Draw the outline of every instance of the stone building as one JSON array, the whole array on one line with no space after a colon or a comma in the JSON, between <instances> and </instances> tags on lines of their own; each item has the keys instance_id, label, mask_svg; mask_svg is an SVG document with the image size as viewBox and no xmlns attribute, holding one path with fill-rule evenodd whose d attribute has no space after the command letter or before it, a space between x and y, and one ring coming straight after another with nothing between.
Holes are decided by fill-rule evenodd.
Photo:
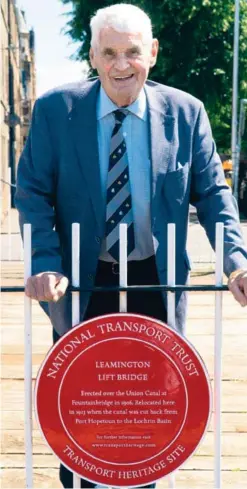
<instances>
[{"instance_id":1,"label":"stone building","mask_svg":"<svg viewBox=\"0 0 247 489\"><path fill-rule=\"evenodd\" d=\"M36 98L36 84L35 61L35 40L34 31L27 28L25 17L25 13L23 11L19 11L20 48L21 55L20 57L21 71L21 112L22 116L21 133L21 138L22 146L24 145L28 134L33 106Z\"/></svg>"},{"instance_id":2,"label":"stone building","mask_svg":"<svg viewBox=\"0 0 247 489\"><path fill-rule=\"evenodd\" d=\"M11 184L15 185L17 163L26 138L31 116L31 112L35 97L35 67L34 44L34 32L28 30L23 12L18 7L16 0L1 0L0 23L0 45L1 49L0 54L0 154L1 176L1 222L8 213L8 207L9 195L13 206L14 187L10 187L6 182L9 182L9 168L11 173Z\"/></svg>"}]
</instances>

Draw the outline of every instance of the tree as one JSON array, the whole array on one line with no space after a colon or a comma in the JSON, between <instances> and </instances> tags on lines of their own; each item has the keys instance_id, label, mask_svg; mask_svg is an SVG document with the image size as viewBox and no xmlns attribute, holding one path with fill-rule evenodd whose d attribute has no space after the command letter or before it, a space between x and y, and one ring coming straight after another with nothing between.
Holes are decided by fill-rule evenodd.
<instances>
[{"instance_id":1,"label":"tree","mask_svg":"<svg viewBox=\"0 0 247 489\"><path fill-rule=\"evenodd\" d=\"M125 2L134 4L142 8L150 15L153 24L154 36L158 38L160 43L160 50L157 64L150 73L150 78L154 80L180 89L189 92L203 101L208 112L219 152L229 153L231 144L231 114L232 92L233 43L234 23L234 0L137 0ZM76 55L79 59L88 60L88 53L90 45L90 19L97 9L116 3L117 0L60 0L65 4L72 3L72 10L67 26L67 32L73 40L81 42L81 47ZM247 4L246 0L241 0L240 40L239 57L239 77L240 83L239 98L247 98ZM243 149L247 150L247 142L243 142Z\"/></svg>"}]
</instances>

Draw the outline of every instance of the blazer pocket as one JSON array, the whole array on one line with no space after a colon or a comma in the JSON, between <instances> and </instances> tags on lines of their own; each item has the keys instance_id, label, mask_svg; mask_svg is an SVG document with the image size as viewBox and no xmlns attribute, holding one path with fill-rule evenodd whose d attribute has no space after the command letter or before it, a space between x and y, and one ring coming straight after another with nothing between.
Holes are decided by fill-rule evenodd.
<instances>
[{"instance_id":1,"label":"blazer pocket","mask_svg":"<svg viewBox=\"0 0 247 489\"><path fill-rule=\"evenodd\" d=\"M185 163L185 165L178 169L174 171L167 172L164 181L164 188L163 186L165 196L174 200L174 199L179 203L181 203L184 197L187 187L188 178L189 170L189 165Z\"/></svg>"}]
</instances>

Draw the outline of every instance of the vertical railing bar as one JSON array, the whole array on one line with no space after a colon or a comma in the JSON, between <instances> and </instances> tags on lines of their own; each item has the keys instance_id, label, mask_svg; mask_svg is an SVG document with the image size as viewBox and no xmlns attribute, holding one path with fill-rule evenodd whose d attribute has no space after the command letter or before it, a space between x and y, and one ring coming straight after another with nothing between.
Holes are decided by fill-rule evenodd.
<instances>
[{"instance_id":1,"label":"vertical railing bar","mask_svg":"<svg viewBox=\"0 0 247 489\"><path fill-rule=\"evenodd\" d=\"M72 285L76 287L80 286L80 223L73 223L72 226ZM72 327L79 323L80 319L80 297L79 292L72 292Z\"/></svg>"},{"instance_id":2,"label":"vertical railing bar","mask_svg":"<svg viewBox=\"0 0 247 489\"><path fill-rule=\"evenodd\" d=\"M174 223L169 223L167 230L168 235L167 256L167 285L171 286L175 286L176 278L176 268L175 270L176 264L176 229ZM175 293L171 292L167 292L167 322L169 326L175 329L176 324L175 319ZM169 489L175 489L175 475L171 474L168 478Z\"/></svg>"},{"instance_id":3,"label":"vertical railing bar","mask_svg":"<svg viewBox=\"0 0 247 489\"><path fill-rule=\"evenodd\" d=\"M168 480L168 488L170 489L174 489L176 485L175 477L175 473L173 473L169 475Z\"/></svg>"},{"instance_id":4,"label":"vertical railing bar","mask_svg":"<svg viewBox=\"0 0 247 489\"><path fill-rule=\"evenodd\" d=\"M119 225L119 238L120 242L119 255L119 283L120 287L127 287L127 224L123 223ZM119 311L122 312L127 312L127 292L120 292L119 297Z\"/></svg>"},{"instance_id":5,"label":"vertical railing bar","mask_svg":"<svg viewBox=\"0 0 247 489\"><path fill-rule=\"evenodd\" d=\"M171 286L175 286L175 275L176 243L175 228L175 224L169 222L168 227L168 235L167 258L167 285ZM175 328L175 293L171 292L167 292L167 322L170 327Z\"/></svg>"},{"instance_id":6,"label":"vertical railing bar","mask_svg":"<svg viewBox=\"0 0 247 489\"><path fill-rule=\"evenodd\" d=\"M127 287L127 223L122 223L119 227L119 283L120 287ZM119 311L123 313L123 312L127 312L127 292L120 292L119 297ZM108 489L115 489L113 487Z\"/></svg>"},{"instance_id":7,"label":"vertical railing bar","mask_svg":"<svg viewBox=\"0 0 247 489\"><path fill-rule=\"evenodd\" d=\"M72 284L75 288L80 286L80 223L73 223L72 226ZM77 325L80 321L80 295L79 291L72 293L72 326ZM81 478L77 474L73 473L73 489L80 489L81 485Z\"/></svg>"},{"instance_id":8,"label":"vertical railing bar","mask_svg":"<svg viewBox=\"0 0 247 489\"><path fill-rule=\"evenodd\" d=\"M122 223L119 227L119 287L127 287L127 223ZM127 292L125 291L119 293L119 311L123 313L127 311ZM117 489L112 487L107 488L110 489ZM128 489L127 487L124 489Z\"/></svg>"},{"instance_id":9,"label":"vertical railing bar","mask_svg":"<svg viewBox=\"0 0 247 489\"><path fill-rule=\"evenodd\" d=\"M221 489L221 414L221 399L222 395L221 390L222 364L222 292L218 290L215 294L215 336L214 359L214 488ZM219 286L223 284L223 265L224 243L224 227L223 223L216 223L216 258L215 281L215 285Z\"/></svg>"},{"instance_id":10,"label":"vertical railing bar","mask_svg":"<svg viewBox=\"0 0 247 489\"><path fill-rule=\"evenodd\" d=\"M26 473L26 488L29 489L33 488L32 447L32 304L31 300L28 296L24 295L24 349L25 367L24 378L25 400L24 404L25 430L25 451ZM28 278L32 275L32 264L31 260L32 255L31 250L32 243L31 232L31 224L24 224L24 285L26 286Z\"/></svg>"},{"instance_id":11,"label":"vertical railing bar","mask_svg":"<svg viewBox=\"0 0 247 489\"><path fill-rule=\"evenodd\" d=\"M9 166L8 171L8 180L9 184L8 203L8 261L11 261L12 255L12 248L11 250L12 242L11 223L11 169Z\"/></svg>"}]
</instances>

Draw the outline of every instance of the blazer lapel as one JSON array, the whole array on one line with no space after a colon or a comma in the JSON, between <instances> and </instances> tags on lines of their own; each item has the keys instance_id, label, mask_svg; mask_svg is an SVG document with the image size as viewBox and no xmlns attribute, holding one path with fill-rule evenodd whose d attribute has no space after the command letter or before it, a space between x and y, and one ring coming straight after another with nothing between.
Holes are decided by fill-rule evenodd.
<instances>
[{"instance_id":1,"label":"blazer lapel","mask_svg":"<svg viewBox=\"0 0 247 489\"><path fill-rule=\"evenodd\" d=\"M168 105L165 101L163 92L159 92L156 88L146 84L145 89L147 97L149 117L150 135L151 161L152 173L151 177L152 183L152 201L156 193L157 181L159 174L165 175L168 170L172 148L172 142L175 118L168 112Z\"/></svg>"},{"instance_id":2,"label":"blazer lapel","mask_svg":"<svg viewBox=\"0 0 247 489\"><path fill-rule=\"evenodd\" d=\"M97 129L96 108L97 96L100 85L98 80L83 87L79 97L76 100L69 115L70 126L76 149L80 168L87 183L97 223L101 232L104 223L104 211L103 198L100 174Z\"/></svg>"}]
</instances>

